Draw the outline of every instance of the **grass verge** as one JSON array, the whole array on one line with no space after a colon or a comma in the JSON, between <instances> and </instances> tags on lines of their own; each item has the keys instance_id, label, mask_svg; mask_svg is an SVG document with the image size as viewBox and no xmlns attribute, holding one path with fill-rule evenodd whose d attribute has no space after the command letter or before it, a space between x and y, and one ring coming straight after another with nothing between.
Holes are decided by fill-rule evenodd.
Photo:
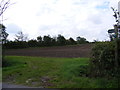
<instances>
[{"instance_id":1,"label":"grass verge","mask_svg":"<svg viewBox=\"0 0 120 90\"><path fill-rule=\"evenodd\" d=\"M115 79L110 79L110 80L103 78L91 78L87 77L87 69L89 61L89 58L49 58L37 57L19 56L6 56L5 59L7 63L6 67L3 67L3 82L9 82L17 84L27 85L29 86L33 86L37 87L38 86L42 86L48 88L113 88L117 87L117 83Z\"/></svg>"}]
</instances>

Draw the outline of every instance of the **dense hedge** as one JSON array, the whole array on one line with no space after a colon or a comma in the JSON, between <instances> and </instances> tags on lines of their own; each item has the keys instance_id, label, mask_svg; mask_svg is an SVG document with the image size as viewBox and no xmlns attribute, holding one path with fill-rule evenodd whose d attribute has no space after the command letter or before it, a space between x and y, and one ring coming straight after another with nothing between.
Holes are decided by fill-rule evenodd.
<instances>
[{"instance_id":1,"label":"dense hedge","mask_svg":"<svg viewBox=\"0 0 120 90\"><path fill-rule=\"evenodd\" d=\"M101 77L106 76L104 77L109 77L113 76L111 77L118 75L118 69L119 69L118 67L116 72L115 57L115 43L113 42L99 42L101 43L96 43L92 49L90 64L90 75L94 77L99 77L97 76ZM119 67L120 65L120 54L119 55ZM120 48L119 47L119 51L120 53ZM120 47L120 42L119 45Z\"/></svg>"},{"instance_id":2,"label":"dense hedge","mask_svg":"<svg viewBox=\"0 0 120 90\"><path fill-rule=\"evenodd\" d=\"M16 41L18 42L13 41L15 42L11 41L9 42L4 45L6 49L7 48L12 48L16 49L21 48L25 48L29 47L27 42L25 41Z\"/></svg>"},{"instance_id":3,"label":"dense hedge","mask_svg":"<svg viewBox=\"0 0 120 90\"><path fill-rule=\"evenodd\" d=\"M43 47L58 46L71 45L80 44L89 43L86 39L82 37L77 37L80 38L76 41L72 38L71 37L68 39L67 40L64 36L60 35L56 36L58 37L50 37L50 35L42 37L40 36L36 38L38 39L33 39L26 41L21 41L17 40L13 41L6 41L5 45L4 43L5 48L9 49L13 48L12 49L22 48L37 47Z\"/></svg>"}]
</instances>

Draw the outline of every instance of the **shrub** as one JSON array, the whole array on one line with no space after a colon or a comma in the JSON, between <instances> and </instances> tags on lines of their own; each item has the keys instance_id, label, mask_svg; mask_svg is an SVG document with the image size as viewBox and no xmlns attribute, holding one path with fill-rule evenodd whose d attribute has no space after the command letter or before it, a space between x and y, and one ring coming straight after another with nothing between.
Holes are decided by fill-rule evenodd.
<instances>
[{"instance_id":1,"label":"shrub","mask_svg":"<svg viewBox=\"0 0 120 90\"><path fill-rule=\"evenodd\" d=\"M116 72L115 59L115 43L113 42L99 42L101 43L96 43L92 49L92 51L90 63L90 75L96 77L100 76L101 77L105 76L107 77L116 76L117 70ZM120 58L120 53L119 56ZM120 62L120 59L119 60Z\"/></svg>"},{"instance_id":2,"label":"shrub","mask_svg":"<svg viewBox=\"0 0 120 90\"><path fill-rule=\"evenodd\" d=\"M9 49L13 49L26 48L28 47L28 43L25 41L16 41L18 42L14 41L10 41L4 45L5 47L5 48Z\"/></svg>"}]
</instances>

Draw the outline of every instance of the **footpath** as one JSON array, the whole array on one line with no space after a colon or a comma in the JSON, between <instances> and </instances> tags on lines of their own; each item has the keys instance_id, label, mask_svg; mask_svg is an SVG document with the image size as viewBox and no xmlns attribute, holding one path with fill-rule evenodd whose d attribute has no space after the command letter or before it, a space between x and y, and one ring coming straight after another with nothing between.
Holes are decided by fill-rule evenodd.
<instances>
[{"instance_id":1,"label":"footpath","mask_svg":"<svg viewBox=\"0 0 120 90\"><path fill-rule=\"evenodd\" d=\"M20 85L11 84L7 83L2 83L2 88L44 88L42 87L32 87ZM0 82L0 84L1 84L1 83Z\"/></svg>"}]
</instances>

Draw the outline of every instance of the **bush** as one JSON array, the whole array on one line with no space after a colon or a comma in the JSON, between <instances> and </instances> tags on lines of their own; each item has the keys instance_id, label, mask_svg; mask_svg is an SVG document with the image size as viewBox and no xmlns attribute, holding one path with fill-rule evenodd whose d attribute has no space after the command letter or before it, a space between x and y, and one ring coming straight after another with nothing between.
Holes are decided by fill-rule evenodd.
<instances>
[{"instance_id":1,"label":"bush","mask_svg":"<svg viewBox=\"0 0 120 90\"><path fill-rule=\"evenodd\" d=\"M99 77L97 76L101 77L105 76L107 77L116 76L117 70L116 72L115 59L115 46L114 42L99 42L101 43L96 43L92 49L92 51L90 63L90 75L95 77ZM119 56L120 58L120 53ZM120 59L119 60L120 62Z\"/></svg>"},{"instance_id":2,"label":"bush","mask_svg":"<svg viewBox=\"0 0 120 90\"><path fill-rule=\"evenodd\" d=\"M16 41L18 42L14 41L10 41L8 42L4 45L5 47L5 48L9 49L13 49L26 48L28 47L28 43L25 41Z\"/></svg>"}]
</instances>

